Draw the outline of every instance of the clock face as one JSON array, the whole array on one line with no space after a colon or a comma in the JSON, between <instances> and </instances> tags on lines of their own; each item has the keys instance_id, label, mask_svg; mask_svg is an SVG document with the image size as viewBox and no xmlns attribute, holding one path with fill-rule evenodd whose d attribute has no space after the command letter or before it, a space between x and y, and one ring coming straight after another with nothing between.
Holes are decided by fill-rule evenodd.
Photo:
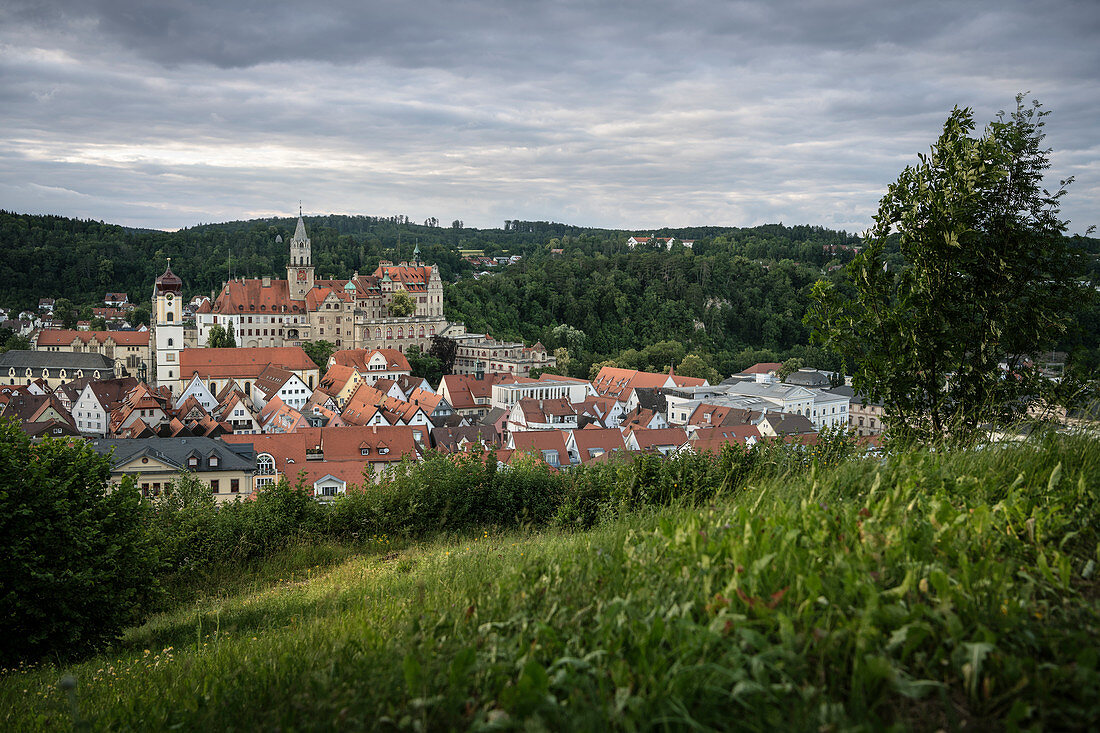
<instances>
[{"instance_id":1,"label":"clock face","mask_svg":"<svg viewBox=\"0 0 1100 733\"><path fill-rule=\"evenodd\" d=\"M173 294L170 292L166 294L166 298L169 303L171 303L173 299Z\"/></svg>"},{"instance_id":2,"label":"clock face","mask_svg":"<svg viewBox=\"0 0 1100 733\"><path fill-rule=\"evenodd\" d=\"M303 270L299 270L297 273L297 279L299 282L303 282L307 280L307 273Z\"/></svg>"}]
</instances>

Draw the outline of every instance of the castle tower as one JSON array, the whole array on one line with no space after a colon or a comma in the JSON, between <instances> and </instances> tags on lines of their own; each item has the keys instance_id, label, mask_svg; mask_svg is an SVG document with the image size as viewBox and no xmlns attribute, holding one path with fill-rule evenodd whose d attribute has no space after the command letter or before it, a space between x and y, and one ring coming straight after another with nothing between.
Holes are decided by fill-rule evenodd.
<instances>
[{"instance_id":1,"label":"castle tower","mask_svg":"<svg viewBox=\"0 0 1100 733\"><path fill-rule=\"evenodd\" d=\"M287 270L287 278L291 300L304 300L307 293L314 287L314 270L311 259L311 240L307 237L304 222L300 212L295 232L290 244L290 258Z\"/></svg>"},{"instance_id":2,"label":"castle tower","mask_svg":"<svg viewBox=\"0 0 1100 733\"><path fill-rule=\"evenodd\" d=\"M147 380L154 386L167 386L175 395L177 382L180 378L179 365L179 355L184 346L182 280L170 270L170 257L165 271L155 282L152 297L152 308L150 322L150 346L152 350L152 372Z\"/></svg>"}]
</instances>

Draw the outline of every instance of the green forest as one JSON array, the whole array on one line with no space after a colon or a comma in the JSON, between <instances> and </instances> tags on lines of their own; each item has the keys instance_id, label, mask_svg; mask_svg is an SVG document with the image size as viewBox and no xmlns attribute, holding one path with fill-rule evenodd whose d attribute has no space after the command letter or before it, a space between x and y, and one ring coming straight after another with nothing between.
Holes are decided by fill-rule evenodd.
<instances>
[{"instance_id":1,"label":"green forest","mask_svg":"<svg viewBox=\"0 0 1100 733\"><path fill-rule=\"evenodd\" d=\"M507 221L501 229L481 229L412 222L407 217L323 216L305 218L318 277L345 277L374 270L380 260L410 260L417 245L425 262L438 264L445 282L446 317L473 330L569 350L563 371L586 378L593 366L609 360L637 368L667 368L693 356L723 375L757 362L799 357L810 367L841 368L835 356L808 345L809 329L803 322L814 282L824 277L838 281L860 237L816 226L765 225L748 228L704 227L635 232L590 229L551 222ZM152 283L171 256L174 271L184 279L186 295L211 294L229 277L282 276L296 219L288 218L205 224L172 232L132 229L100 222L0 212L0 307L33 309L41 297L67 298L77 306L99 304L107 291L127 292L132 302L144 303ZM1086 371L1097 365L1100 318L1094 307L1079 314L1077 330L1062 344ZM495 270L492 276L475 279L462 251L522 255L520 263ZM694 248L643 246L631 251L625 242L633 233L695 240ZM1091 270L1080 275L1100 283L1097 256L1100 240L1074 237L1073 243L1091 253ZM885 255L889 267L905 266L897 251Z\"/></svg>"}]
</instances>

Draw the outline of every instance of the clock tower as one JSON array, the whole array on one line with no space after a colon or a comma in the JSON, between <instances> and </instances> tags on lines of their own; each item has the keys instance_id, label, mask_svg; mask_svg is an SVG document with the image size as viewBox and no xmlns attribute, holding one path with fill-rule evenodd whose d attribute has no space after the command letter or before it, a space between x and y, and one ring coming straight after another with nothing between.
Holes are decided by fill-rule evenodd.
<instances>
[{"instance_id":1,"label":"clock tower","mask_svg":"<svg viewBox=\"0 0 1100 733\"><path fill-rule=\"evenodd\" d=\"M311 240L307 237L304 222L300 211L295 233L290 243L290 257L287 272L289 295L292 300L304 300L307 294L314 286L314 270L311 260Z\"/></svg>"},{"instance_id":2,"label":"clock tower","mask_svg":"<svg viewBox=\"0 0 1100 733\"><path fill-rule=\"evenodd\" d=\"M156 279L153 291L149 341L152 352L151 374L148 374L149 382L155 386L166 386L175 394L175 385L181 377L179 362L180 351L184 348L184 339L182 289L182 280L170 270L170 257L164 273Z\"/></svg>"}]
</instances>

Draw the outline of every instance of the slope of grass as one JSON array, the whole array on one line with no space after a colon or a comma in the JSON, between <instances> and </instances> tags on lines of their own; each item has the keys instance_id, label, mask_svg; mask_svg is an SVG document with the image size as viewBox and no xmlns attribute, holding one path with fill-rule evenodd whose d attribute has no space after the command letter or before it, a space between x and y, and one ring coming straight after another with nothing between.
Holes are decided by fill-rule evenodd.
<instances>
[{"instance_id":1,"label":"slope of grass","mask_svg":"<svg viewBox=\"0 0 1100 733\"><path fill-rule=\"evenodd\" d=\"M405 545L377 541L349 557L343 548L291 552L246 581L154 618L109 653L73 666L8 670L0 680L0 726L13 730L68 728L74 719L100 729L209 729L476 728L838 730L844 728L1085 728L1100 715L1100 675L1096 672L1100 617L1094 574L1099 550L1100 451L1095 440L1057 439L1034 445L954 455L907 454L880 461L853 461L826 472L754 485L709 507L633 514L583 533L481 534ZM69 694L58 683L67 672L78 684Z\"/></svg>"}]
</instances>

